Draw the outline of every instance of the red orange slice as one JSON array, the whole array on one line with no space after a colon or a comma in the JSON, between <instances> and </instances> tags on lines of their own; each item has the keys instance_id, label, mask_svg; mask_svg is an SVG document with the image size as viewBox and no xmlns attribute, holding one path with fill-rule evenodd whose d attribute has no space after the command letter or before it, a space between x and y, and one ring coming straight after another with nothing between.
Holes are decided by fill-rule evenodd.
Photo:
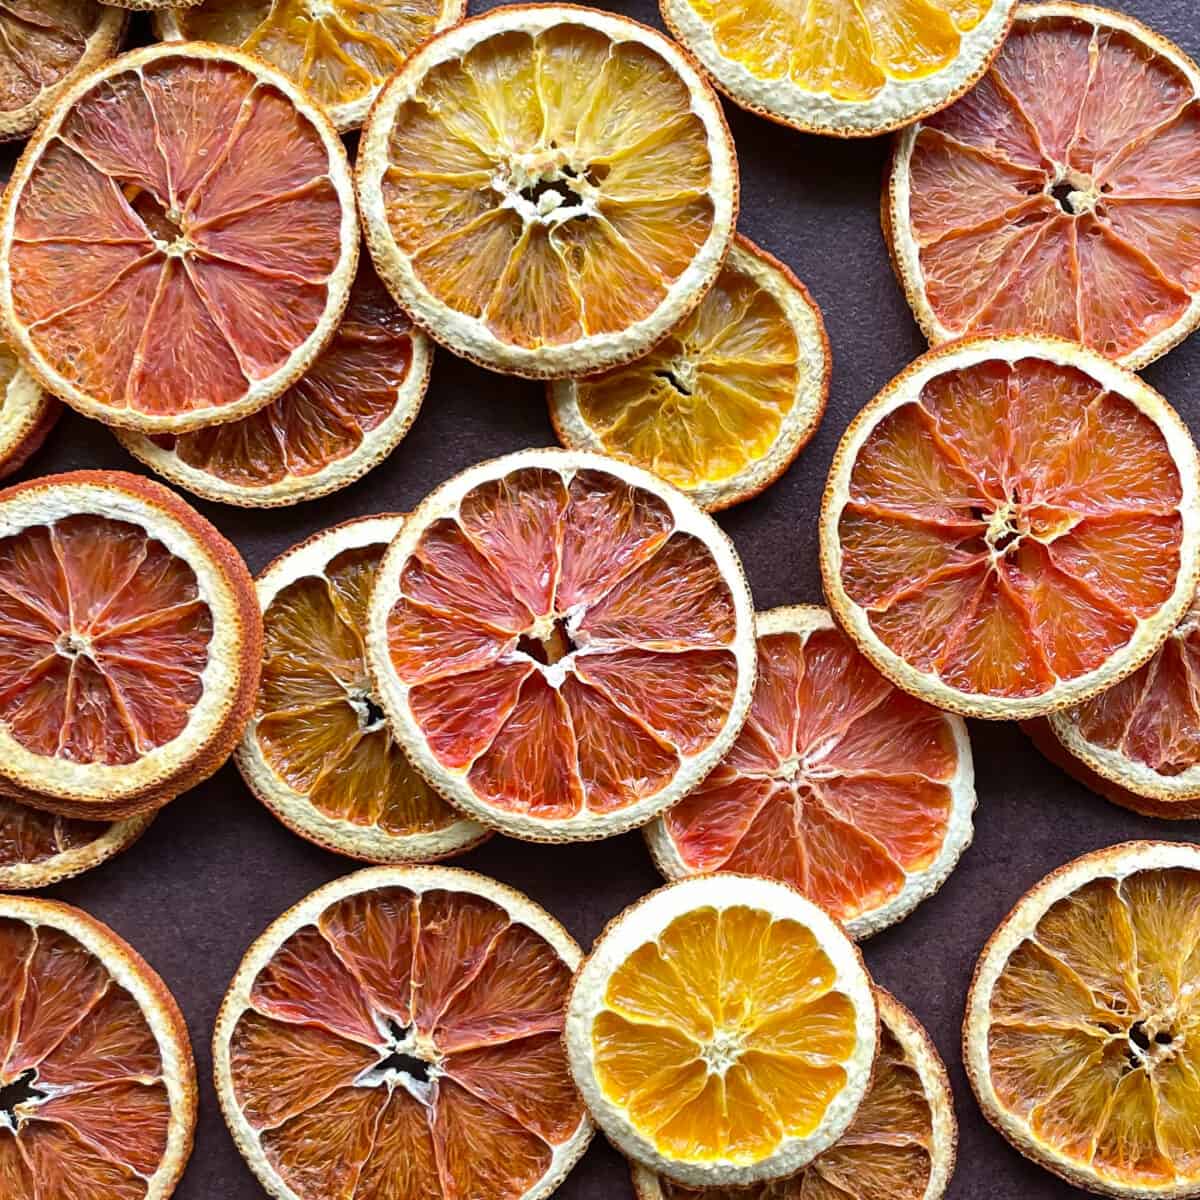
<instances>
[{"instance_id":1,"label":"red orange slice","mask_svg":"<svg viewBox=\"0 0 1200 1200\"><path fill-rule=\"evenodd\" d=\"M17 472L42 445L59 418L62 406L52 397L46 394L29 373L21 366L9 347L0 341L0 479Z\"/></svg>"}]
</instances>

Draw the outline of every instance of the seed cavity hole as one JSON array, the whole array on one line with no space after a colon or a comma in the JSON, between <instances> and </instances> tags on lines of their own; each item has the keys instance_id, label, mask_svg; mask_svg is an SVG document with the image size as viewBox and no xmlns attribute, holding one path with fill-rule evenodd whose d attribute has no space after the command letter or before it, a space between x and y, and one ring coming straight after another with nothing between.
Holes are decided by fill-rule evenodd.
<instances>
[{"instance_id":1,"label":"seed cavity hole","mask_svg":"<svg viewBox=\"0 0 1200 1200\"><path fill-rule=\"evenodd\" d=\"M19 1078L9 1085L0 1088L0 1124L6 1123L14 1129L18 1122L16 1109L22 1105L46 1099L48 1095L36 1088L37 1070L32 1068L23 1073Z\"/></svg>"},{"instance_id":2,"label":"seed cavity hole","mask_svg":"<svg viewBox=\"0 0 1200 1200\"><path fill-rule=\"evenodd\" d=\"M1070 196L1077 190L1070 182L1063 181L1054 185L1051 190L1051 194L1064 212L1073 215L1078 215Z\"/></svg>"},{"instance_id":3,"label":"seed cavity hole","mask_svg":"<svg viewBox=\"0 0 1200 1200\"><path fill-rule=\"evenodd\" d=\"M693 393L691 388L675 371L668 369L654 371L654 375L659 378L666 380L672 388L682 395L690 397Z\"/></svg>"},{"instance_id":4,"label":"seed cavity hole","mask_svg":"<svg viewBox=\"0 0 1200 1200\"><path fill-rule=\"evenodd\" d=\"M566 618L558 617L553 621L545 635L540 635L536 632L525 634L520 637L516 647L518 651L527 655L535 661L546 666L554 665L575 651L577 647L568 631Z\"/></svg>"},{"instance_id":5,"label":"seed cavity hole","mask_svg":"<svg viewBox=\"0 0 1200 1200\"><path fill-rule=\"evenodd\" d=\"M1150 1049L1151 1039L1146 1029L1144 1021L1137 1021L1131 1027L1129 1033L1129 1038L1132 1043L1143 1051Z\"/></svg>"},{"instance_id":6,"label":"seed cavity hole","mask_svg":"<svg viewBox=\"0 0 1200 1200\"><path fill-rule=\"evenodd\" d=\"M182 240L185 235L177 217L173 216L154 194L133 184L127 184L123 190L131 206L156 240L170 245Z\"/></svg>"}]
</instances>

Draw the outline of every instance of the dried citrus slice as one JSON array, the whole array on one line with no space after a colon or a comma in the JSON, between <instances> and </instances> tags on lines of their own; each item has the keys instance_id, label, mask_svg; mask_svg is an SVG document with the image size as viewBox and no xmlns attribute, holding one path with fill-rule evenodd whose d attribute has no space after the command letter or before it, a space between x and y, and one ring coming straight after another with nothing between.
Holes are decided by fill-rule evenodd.
<instances>
[{"instance_id":1,"label":"dried citrus slice","mask_svg":"<svg viewBox=\"0 0 1200 1200\"><path fill-rule=\"evenodd\" d=\"M1116 1197L1200 1197L1200 1162L1196 1132L1200 1114L1200 850L1194 845L1134 841L1088 854L1054 872L1028 892L992 936L979 962L968 999L964 1049L968 1074L985 1115L1020 1152L1081 1188Z\"/></svg>"},{"instance_id":2,"label":"dried citrus slice","mask_svg":"<svg viewBox=\"0 0 1200 1200\"><path fill-rule=\"evenodd\" d=\"M797 888L841 921L852 937L866 937L903 918L941 886L970 842L975 795L972 757L965 722L902 693L872 667L822 607L779 608L758 615L758 672L751 713L727 757L699 786L645 829L656 865L670 879L724 869L776 878Z\"/></svg>"},{"instance_id":3,"label":"dried citrus slice","mask_svg":"<svg viewBox=\"0 0 1200 1200\"><path fill-rule=\"evenodd\" d=\"M254 702L261 650L261 620L251 578L237 552L209 523L160 484L120 472L82 471L30 481L0 492L0 778L18 798L65 815L96 819L123 817L156 807L216 771L236 745Z\"/></svg>"},{"instance_id":4,"label":"dried citrus slice","mask_svg":"<svg viewBox=\"0 0 1200 1200\"><path fill-rule=\"evenodd\" d=\"M371 585L386 548L404 524L401 515L362 518L331 528L287 551L261 574L256 584L265 622L263 676L255 712L237 753L237 764L252 791L288 828L328 848L377 863L429 860L459 853L484 840L488 831L448 806L412 767L396 743L376 699L365 656L364 642Z\"/></svg>"},{"instance_id":5,"label":"dried citrus slice","mask_svg":"<svg viewBox=\"0 0 1200 1200\"><path fill-rule=\"evenodd\" d=\"M1079 345L1048 338L1000 337L953 344L925 355L889 384L853 421L837 450L824 497L820 526L822 572L830 607L859 647L898 686L945 709L988 718L1031 717L1079 702L1117 683L1152 655L1186 611L1197 583L1197 454L1186 428L1163 398L1130 372Z\"/></svg>"},{"instance_id":6,"label":"dried citrus slice","mask_svg":"<svg viewBox=\"0 0 1200 1200\"><path fill-rule=\"evenodd\" d=\"M163 982L141 957L109 928L70 905L4 895L0 899L0 1182L5 1200L92 1200L165 1200L174 1192L191 1153L197 1102L195 1067L183 1017Z\"/></svg>"},{"instance_id":7,"label":"dried citrus slice","mask_svg":"<svg viewBox=\"0 0 1200 1200\"><path fill-rule=\"evenodd\" d=\"M43 386L89 416L145 432L179 432L243 416L265 405L302 375L337 328L354 274L359 242L349 165L344 148L323 112L284 76L246 54L206 44L148 46L114 60L66 89L15 167L0 216L0 309L11 345Z\"/></svg>"},{"instance_id":8,"label":"dried citrus slice","mask_svg":"<svg viewBox=\"0 0 1200 1200\"><path fill-rule=\"evenodd\" d=\"M910 1011L885 990L875 988L880 1018L879 1048L871 1085L850 1127L839 1141L789 1180L747 1189L689 1189L634 1164L633 1181L636 1200L852 1200L856 1197L884 1200L942 1200L955 1166L957 1130L949 1081L943 1063L927 1033Z\"/></svg>"},{"instance_id":9,"label":"dried citrus slice","mask_svg":"<svg viewBox=\"0 0 1200 1200\"><path fill-rule=\"evenodd\" d=\"M386 458L406 435L419 410L427 387L432 357L430 341L396 307L364 255L338 332L308 371L281 396L250 416L187 434L146 436L132 431L117 430L117 437L132 454L171 482L209 499L247 507L273 506L309 500L349 485Z\"/></svg>"},{"instance_id":10,"label":"dried citrus slice","mask_svg":"<svg viewBox=\"0 0 1200 1200\"><path fill-rule=\"evenodd\" d=\"M847 137L876 135L945 106L974 84L998 49L1010 25L1017 0L813 0L798 10L784 0L737 0L727 5L708 0L660 0L660 8L667 26L697 58L729 97L744 108L801 130Z\"/></svg>"},{"instance_id":11,"label":"dried citrus slice","mask_svg":"<svg viewBox=\"0 0 1200 1200\"><path fill-rule=\"evenodd\" d=\"M944 113L903 131L898 140L885 198L885 223L901 283L924 331L933 343L969 334L1016 332L1050 333L1078 340L1130 367L1140 367L1170 349L1200 325L1200 159L1194 151L1200 126L1200 69L1175 46L1130 17L1103 8L1060 2L1022 6L1011 37L980 86Z\"/></svg>"},{"instance_id":12,"label":"dried citrus slice","mask_svg":"<svg viewBox=\"0 0 1200 1200\"><path fill-rule=\"evenodd\" d=\"M815 431L826 408L831 370L831 352L821 313L805 287L785 265L739 235L714 286L688 318L646 356L598 376L557 381L548 385L551 416L559 439L569 448L604 452L644 466L676 485L711 512L757 495L784 472Z\"/></svg>"},{"instance_id":13,"label":"dried citrus slice","mask_svg":"<svg viewBox=\"0 0 1200 1200\"><path fill-rule=\"evenodd\" d=\"M479 464L436 489L407 521L381 566L371 602L367 652L380 703L410 759L444 795L477 819L517 837L546 841L600 838L645 823L694 787L724 755L744 720L752 695L755 659L751 597L733 547L716 523L680 493L639 468L591 454L537 449Z\"/></svg>"},{"instance_id":14,"label":"dried citrus slice","mask_svg":"<svg viewBox=\"0 0 1200 1200\"><path fill-rule=\"evenodd\" d=\"M585 1151L593 1129L571 1081L562 1040L566 996L582 954L556 920L525 896L479 875L449 868L382 867L358 872L319 889L277 920L248 951L219 1012L214 1045L217 1090L227 1122L247 1163L271 1196L297 1200L343 1197L442 1200L538 1200L552 1193Z\"/></svg>"},{"instance_id":15,"label":"dried citrus slice","mask_svg":"<svg viewBox=\"0 0 1200 1200\"><path fill-rule=\"evenodd\" d=\"M415 319L456 352L497 370L549 379L599 370L638 357L688 314L715 279L733 234L738 188L736 155L718 101L689 58L660 33L623 17L568 4L506 5L442 33L418 50L384 88L365 125L356 167L366 240L383 280Z\"/></svg>"},{"instance_id":16,"label":"dried citrus slice","mask_svg":"<svg viewBox=\"0 0 1200 1200\"><path fill-rule=\"evenodd\" d=\"M59 418L62 407L58 401L44 392L29 373L21 366L9 347L0 340L0 478L4 478L20 469L41 446Z\"/></svg>"},{"instance_id":17,"label":"dried citrus slice","mask_svg":"<svg viewBox=\"0 0 1200 1200\"><path fill-rule=\"evenodd\" d=\"M792 1175L844 1135L867 1090L877 1049L877 1012L872 986L857 949L828 914L784 883L748 876L717 874L672 883L625 910L602 934L577 977L568 1006L566 1041L571 1071L597 1124L627 1157L690 1187L744 1186Z\"/></svg>"}]
</instances>

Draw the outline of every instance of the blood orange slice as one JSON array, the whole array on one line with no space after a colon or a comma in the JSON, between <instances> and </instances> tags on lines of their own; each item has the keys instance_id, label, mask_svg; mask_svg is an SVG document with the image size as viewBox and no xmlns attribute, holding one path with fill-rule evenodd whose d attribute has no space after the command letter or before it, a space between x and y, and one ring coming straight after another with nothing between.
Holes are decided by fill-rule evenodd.
<instances>
[{"instance_id":1,"label":"blood orange slice","mask_svg":"<svg viewBox=\"0 0 1200 1200\"><path fill-rule=\"evenodd\" d=\"M525 896L481 876L455 869L382 867L354 873L315 892L276 921L250 949L231 985L218 1017L214 1046L217 1090L227 1122L244 1157L268 1193L289 1200L326 1200L331 1196L451 1200L540 1200L555 1190L585 1150L593 1129L570 1077L561 1040L567 992L582 955L560 924Z\"/></svg>"},{"instance_id":2,"label":"blood orange slice","mask_svg":"<svg viewBox=\"0 0 1200 1200\"><path fill-rule=\"evenodd\" d=\"M118 472L76 472L23 483L0 492L0 777L18 798L65 815L96 819L122 817L155 808L217 770L236 745L252 706L259 674L261 620L250 576L238 554L212 526L160 484Z\"/></svg>"},{"instance_id":3,"label":"blood orange slice","mask_svg":"<svg viewBox=\"0 0 1200 1200\"><path fill-rule=\"evenodd\" d=\"M284 76L247 55L206 44L143 47L72 84L40 128L16 167L0 215L0 312L14 348L42 385L85 413L115 426L174 433L241 417L263 406L297 380L335 332L353 279L359 243L347 153L323 112Z\"/></svg>"},{"instance_id":4,"label":"blood orange slice","mask_svg":"<svg viewBox=\"0 0 1200 1200\"><path fill-rule=\"evenodd\" d=\"M1129 16L1089 5L1057 2L1022 6L1009 41L980 86L946 111L900 133L887 188L884 220L899 278L921 326L933 343L970 334L1022 332L1068 336L1136 369L1166 352L1200 325L1200 159L1195 152L1200 119L1200 69L1177 47Z\"/></svg>"},{"instance_id":5,"label":"blood orange slice","mask_svg":"<svg viewBox=\"0 0 1200 1200\"><path fill-rule=\"evenodd\" d=\"M723 757L744 721L754 684L753 614L748 587L732 545L713 521L682 494L640 469L595 455L538 449L477 465L435 490L410 517L384 559L372 598L367 653L381 704L410 759L440 792L477 819L520 838L568 840L604 837L644 823L688 792Z\"/></svg>"},{"instance_id":6,"label":"blood orange slice","mask_svg":"<svg viewBox=\"0 0 1200 1200\"><path fill-rule=\"evenodd\" d=\"M1186 611L1196 587L1199 520L1196 452L1186 428L1163 398L1134 375L1082 346L1053 339L1012 337L956 343L922 357L890 384L855 418L836 452L820 515L821 557L826 592L835 616L876 667L905 690L950 711L991 718L1034 717L1081 701L1119 682L1152 655Z\"/></svg>"},{"instance_id":7,"label":"blood orange slice","mask_svg":"<svg viewBox=\"0 0 1200 1200\"><path fill-rule=\"evenodd\" d=\"M0 341L0 479L17 472L41 446L58 420L61 410L59 402L45 393L26 370L21 366L12 351Z\"/></svg>"},{"instance_id":8,"label":"blood orange slice","mask_svg":"<svg viewBox=\"0 0 1200 1200\"><path fill-rule=\"evenodd\" d=\"M658 868L670 879L722 869L777 878L797 888L836 917L853 937L866 937L903 918L941 886L971 839L975 796L972 757L965 723L899 691L873 668L823 608L807 607L774 609L758 615L758 674L750 716L726 758L697 788L645 829Z\"/></svg>"},{"instance_id":9,"label":"blood orange slice","mask_svg":"<svg viewBox=\"0 0 1200 1200\"><path fill-rule=\"evenodd\" d=\"M349 485L386 458L406 435L420 408L427 387L432 358L431 342L399 311L364 256L337 333L309 370L280 397L250 416L191 433L149 436L121 429L116 436L135 457L178 486L212 500L248 507L283 505L312 499Z\"/></svg>"},{"instance_id":10,"label":"blood orange slice","mask_svg":"<svg viewBox=\"0 0 1200 1200\"><path fill-rule=\"evenodd\" d=\"M44 1200L71 1197L111 1200L165 1200L174 1192L191 1152L197 1104L195 1068L182 1014L159 976L114 932L77 909L51 901L0 896L0 1174L5 1200Z\"/></svg>"}]
</instances>

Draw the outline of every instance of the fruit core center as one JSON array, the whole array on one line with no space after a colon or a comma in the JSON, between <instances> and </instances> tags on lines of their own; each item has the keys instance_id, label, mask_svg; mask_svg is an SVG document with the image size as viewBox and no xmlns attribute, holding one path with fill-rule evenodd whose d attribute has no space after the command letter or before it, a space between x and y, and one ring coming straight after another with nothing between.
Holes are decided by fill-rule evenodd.
<instances>
[{"instance_id":1,"label":"fruit core center","mask_svg":"<svg viewBox=\"0 0 1200 1200\"><path fill-rule=\"evenodd\" d=\"M528 633L521 636L516 649L544 666L553 666L571 654L578 648L569 632L567 618L551 614L538 620Z\"/></svg>"},{"instance_id":2,"label":"fruit core center","mask_svg":"<svg viewBox=\"0 0 1200 1200\"><path fill-rule=\"evenodd\" d=\"M130 186L125 187L125 193L132 207L144 224L160 250L172 255L182 255L191 245L183 228L181 213L174 209L168 209L153 193Z\"/></svg>"},{"instance_id":3,"label":"fruit core center","mask_svg":"<svg viewBox=\"0 0 1200 1200\"><path fill-rule=\"evenodd\" d=\"M743 1048L740 1035L730 1030L718 1030L707 1044L701 1049L701 1057L711 1073L723 1075L735 1064L741 1056Z\"/></svg>"},{"instance_id":4,"label":"fruit core center","mask_svg":"<svg viewBox=\"0 0 1200 1200\"><path fill-rule=\"evenodd\" d=\"M356 714L360 730L364 732L372 732L382 727L386 720L384 712L371 694L364 689L360 688L351 691L348 698L350 705Z\"/></svg>"},{"instance_id":5,"label":"fruit core center","mask_svg":"<svg viewBox=\"0 0 1200 1200\"><path fill-rule=\"evenodd\" d=\"M1100 193L1094 180L1086 173L1071 170L1065 173L1048 186L1049 195L1056 201L1062 211L1070 215L1077 216L1086 215L1094 210L1098 202Z\"/></svg>"},{"instance_id":6,"label":"fruit core center","mask_svg":"<svg viewBox=\"0 0 1200 1200\"><path fill-rule=\"evenodd\" d=\"M691 397L696 387L696 366L687 359L677 359L668 366L654 372L655 376L665 380L676 392L685 397Z\"/></svg>"},{"instance_id":7,"label":"fruit core center","mask_svg":"<svg viewBox=\"0 0 1200 1200\"><path fill-rule=\"evenodd\" d=\"M573 218L589 216L593 213L598 186L609 169L606 165L597 164L580 167L569 161L563 151L552 145L548 151L514 156L510 162L501 166L493 180L493 188L503 196L505 204L515 209L527 222L555 226Z\"/></svg>"},{"instance_id":8,"label":"fruit core center","mask_svg":"<svg viewBox=\"0 0 1200 1200\"><path fill-rule=\"evenodd\" d=\"M60 634L55 643L55 650L60 656L73 659L83 656L90 656L92 652L92 645L91 638L86 635L77 633L71 629Z\"/></svg>"},{"instance_id":9,"label":"fruit core center","mask_svg":"<svg viewBox=\"0 0 1200 1200\"><path fill-rule=\"evenodd\" d=\"M420 1101L427 1103L431 1101L434 1087L441 1074L441 1058L428 1039L423 1039L417 1031L390 1018L386 1023L387 1039L381 1050L380 1060L360 1075L357 1082L360 1086L392 1088L402 1086Z\"/></svg>"},{"instance_id":10,"label":"fruit core center","mask_svg":"<svg viewBox=\"0 0 1200 1200\"><path fill-rule=\"evenodd\" d=\"M19 1122L18 1108L47 1098L46 1093L39 1091L36 1087L37 1073L36 1069L29 1069L13 1082L0 1088L0 1128L5 1127L15 1130Z\"/></svg>"},{"instance_id":11,"label":"fruit core center","mask_svg":"<svg viewBox=\"0 0 1200 1200\"><path fill-rule=\"evenodd\" d=\"M1021 512L1019 505L1013 500L1000 505L992 512L982 509L973 509L973 516L987 524L985 540L994 557L1003 556L1020 544L1021 538L1030 531L1028 522Z\"/></svg>"},{"instance_id":12,"label":"fruit core center","mask_svg":"<svg viewBox=\"0 0 1200 1200\"><path fill-rule=\"evenodd\" d=\"M1174 1058L1180 1049L1180 1042L1169 1021L1153 1018L1135 1020L1128 1030L1128 1059L1131 1067L1153 1066L1167 1062Z\"/></svg>"}]
</instances>

